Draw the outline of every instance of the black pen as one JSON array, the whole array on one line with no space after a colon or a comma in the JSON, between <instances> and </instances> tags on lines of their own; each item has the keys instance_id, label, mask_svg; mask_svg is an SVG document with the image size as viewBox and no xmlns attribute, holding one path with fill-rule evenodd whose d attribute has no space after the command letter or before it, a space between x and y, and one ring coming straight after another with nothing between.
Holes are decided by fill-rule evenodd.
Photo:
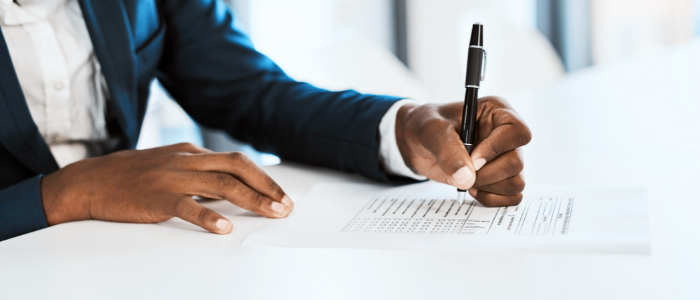
<instances>
[{"instance_id":1,"label":"black pen","mask_svg":"<svg viewBox=\"0 0 700 300\"><path fill-rule=\"evenodd\" d=\"M475 146L477 102L480 83L484 78L486 59L486 52L483 48L483 25L479 23L473 24L468 55L466 77L465 87L466 89L465 100L462 119L460 137L470 157ZM466 191L458 188L458 197L460 205L463 203Z\"/></svg>"}]
</instances>

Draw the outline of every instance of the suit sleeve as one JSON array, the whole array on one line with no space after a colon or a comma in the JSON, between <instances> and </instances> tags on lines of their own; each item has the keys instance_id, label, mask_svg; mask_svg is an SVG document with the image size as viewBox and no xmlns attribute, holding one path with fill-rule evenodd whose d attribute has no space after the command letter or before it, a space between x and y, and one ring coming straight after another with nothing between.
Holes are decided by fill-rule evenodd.
<instances>
[{"instance_id":1,"label":"suit sleeve","mask_svg":"<svg viewBox=\"0 0 700 300\"><path fill-rule=\"evenodd\" d=\"M378 161L378 125L385 112L400 98L395 97L361 94L352 90L332 92L293 80L268 58L254 49L249 38L234 26L233 15L221 1L211 0L171 0L162 2L161 10L166 26L165 51L159 66L158 77L164 87L197 122L205 126L224 130L234 138L251 144L258 150L275 154L283 158L357 173L380 181L394 181L381 170Z\"/></svg>"},{"instance_id":2,"label":"suit sleeve","mask_svg":"<svg viewBox=\"0 0 700 300\"><path fill-rule=\"evenodd\" d=\"M0 241L41 229L48 227L45 217L42 203L40 185L41 175L38 175L0 190Z\"/></svg>"}]
</instances>

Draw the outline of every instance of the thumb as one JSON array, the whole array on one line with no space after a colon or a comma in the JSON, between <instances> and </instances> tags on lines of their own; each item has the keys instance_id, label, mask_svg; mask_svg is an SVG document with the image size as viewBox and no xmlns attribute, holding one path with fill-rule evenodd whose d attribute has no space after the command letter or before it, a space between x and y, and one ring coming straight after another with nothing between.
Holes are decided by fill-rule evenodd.
<instances>
[{"instance_id":1,"label":"thumb","mask_svg":"<svg viewBox=\"0 0 700 300\"><path fill-rule=\"evenodd\" d=\"M432 154L442 171L441 178L431 178L457 187L465 190L473 186L476 178L475 170L471 159L464 145L456 132L452 131L442 135L438 134L432 136L424 146Z\"/></svg>"}]
</instances>

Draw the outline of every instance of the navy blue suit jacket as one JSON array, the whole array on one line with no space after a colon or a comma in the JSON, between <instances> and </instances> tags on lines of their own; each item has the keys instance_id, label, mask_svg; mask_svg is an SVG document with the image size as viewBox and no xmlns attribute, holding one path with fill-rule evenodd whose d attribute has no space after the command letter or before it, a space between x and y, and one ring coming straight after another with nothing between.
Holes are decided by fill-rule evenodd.
<instances>
[{"instance_id":1,"label":"navy blue suit jacket","mask_svg":"<svg viewBox=\"0 0 700 300\"><path fill-rule=\"evenodd\" d=\"M117 150L135 148L146 107L150 82L156 77L178 103L201 125L226 130L232 137L249 143L261 151L275 153L281 157L358 173L374 179L388 181L377 162L378 144L377 127L383 115L398 98L361 94L354 91L330 92L292 79L268 58L255 50L247 36L233 26L233 16L224 4L217 0L79 0L85 21L111 95L110 109L115 112L121 136ZM4 39L0 32L0 241L47 227L41 199L40 184L41 176L57 171L58 166L29 112Z\"/></svg>"}]
</instances>

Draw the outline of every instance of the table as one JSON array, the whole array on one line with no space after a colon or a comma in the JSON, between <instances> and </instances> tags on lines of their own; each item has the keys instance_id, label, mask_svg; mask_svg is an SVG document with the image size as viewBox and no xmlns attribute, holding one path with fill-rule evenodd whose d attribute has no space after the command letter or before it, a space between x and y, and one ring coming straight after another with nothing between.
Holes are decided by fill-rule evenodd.
<instances>
[{"instance_id":1,"label":"table","mask_svg":"<svg viewBox=\"0 0 700 300\"><path fill-rule=\"evenodd\" d=\"M615 64L583 70L555 83L507 96L535 133L533 141L525 150L527 184L648 185L652 244L651 255L600 255L522 254L509 256L473 253L335 249L251 248L239 246L244 237L272 221L220 201L204 203L234 221L234 233L224 236L204 233L201 229L177 219L158 224L125 224L91 221L63 224L0 243L0 299L209 299L214 298L255 299L414 299L425 298L478 299L684 299L700 297L696 287L700 279L700 245L698 213L700 209L700 117L700 41L696 41L654 56L639 57ZM329 181L365 182L363 178L326 169L285 162L265 169L296 201L314 182Z\"/></svg>"}]
</instances>

